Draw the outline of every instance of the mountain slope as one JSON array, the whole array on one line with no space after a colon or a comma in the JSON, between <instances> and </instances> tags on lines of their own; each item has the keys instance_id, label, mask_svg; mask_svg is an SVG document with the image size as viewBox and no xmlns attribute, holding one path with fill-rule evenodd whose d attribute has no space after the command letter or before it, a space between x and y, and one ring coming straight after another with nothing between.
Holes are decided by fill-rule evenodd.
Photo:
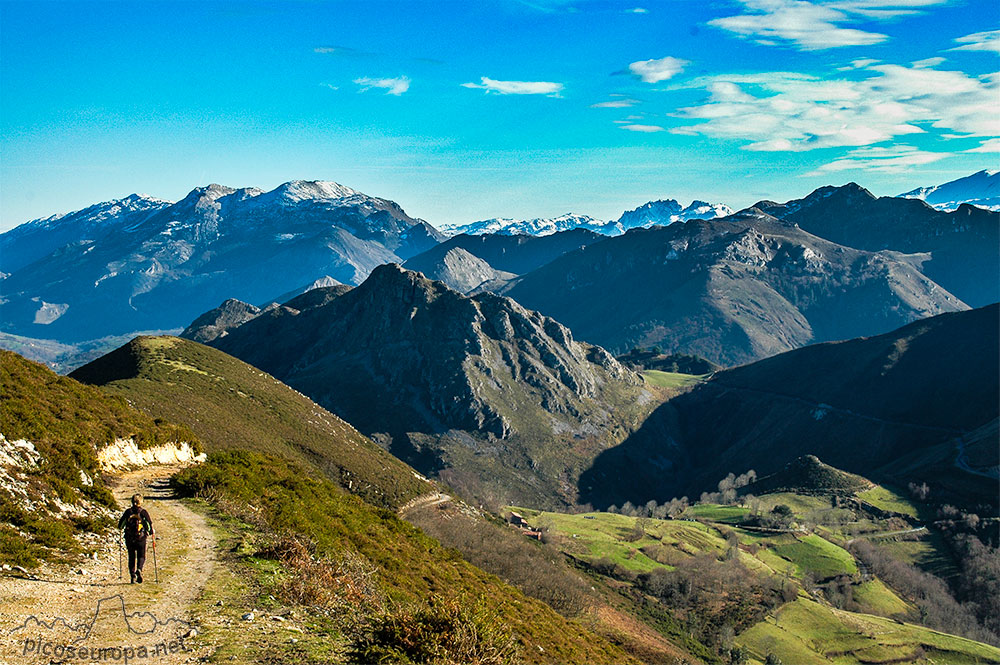
<instances>
[{"instance_id":1,"label":"mountain slope","mask_svg":"<svg viewBox=\"0 0 1000 665\"><path fill-rule=\"evenodd\" d=\"M209 461L181 472L173 481L185 494L207 497L219 512L232 518L219 527L232 533L237 547L223 559L240 577L264 569L250 584L249 610L269 593L299 613L324 619L312 623L304 638L338 646L346 637L363 644L358 624L400 615L415 607L438 608L473 598L481 600L475 610L512 634L524 662L629 662L629 657L606 640L472 565L397 517L396 511L419 496L436 496L436 488L341 420L305 397L258 370L215 349L174 337L143 337L75 372L79 378L100 384L104 392L123 397L150 414L173 414L202 435ZM273 650L287 642L287 632L278 637L257 633L253 649ZM414 635L410 648L421 648L435 639L435 635ZM344 656L320 650L321 662L345 662ZM205 604L214 616L223 604L210 597ZM490 642L486 634L471 638L467 647ZM293 647L291 661L312 660ZM473 612L456 617L461 622L476 620ZM239 594L242 583L223 592Z\"/></svg>"},{"instance_id":2,"label":"mountain slope","mask_svg":"<svg viewBox=\"0 0 1000 665\"><path fill-rule=\"evenodd\" d=\"M442 281L454 290L466 294L487 283L504 282L517 276L512 273L495 270L488 263L458 246L442 251L444 243L406 262L405 268L419 272L431 279Z\"/></svg>"},{"instance_id":3,"label":"mountain slope","mask_svg":"<svg viewBox=\"0 0 1000 665\"><path fill-rule=\"evenodd\" d=\"M572 479L601 449L622 439L652 407L653 397L637 374L625 369L603 349L576 341L565 327L508 299L486 293L470 298L396 265L379 266L363 284L321 306L302 311L282 307L267 312L213 342L215 346L275 375L351 422L424 473L438 475L465 494L493 504L515 497L549 506L573 502Z\"/></svg>"},{"instance_id":4,"label":"mountain slope","mask_svg":"<svg viewBox=\"0 0 1000 665\"><path fill-rule=\"evenodd\" d=\"M1000 209L1000 171L982 170L974 174L935 186L921 187L899 195L900 198L913 198L922 200L937 209L947 211L956 210L963 202L996 211Z\"/></svg>"},{"instance_id":5,"label":"mountain slope","mask_svg":"<svg viewBox=\"0 0 1000 665\"><path fill-rule=\"evenodd\" d=\"M0 351L0 515L0 563L33 567L45 559L63 559L84 549L93 549L94 541L75 538L104 532L117 505L107 483L99 456L110 446L130 447L124 441L131 441L139 451L165 445L191 454L201 446L192 430L148 416L118 397L110 396L95 388L55 374L49 369L9 351Z\"/></svg>"},{"instance_id":6,"label":"mountain slope","mask_svg":"<svg viewBox=\"0 0 1000 665\"><path fill-rule=\"evenodd\" d=\"M97 214L74 213L72 227L79 230L74 238L59 237L62 246L30 264L13 271L4 281L3 326L7 333L71 342L134 331L176 329L229 297L259 304L327 275L349 285L363 280L374 266L412 256L436 244L444 237L427 224L406 215L398 205L330 182L292 181L266 193L254 188L236 189L215 185L195 189L183 200L171 205L151 204L139 214L116 217L99 226L100 234L90 232ZM69 222L45 233L59 234ZM18 228L2 237L24 235Z\"/></svg>"},{"instance_id":7,"label":"mountain slope","mask_svg":"<svg viewBox=\"0 0 1000 665\"><path fill-rule=\"evenodd\" d=\"M361 435L351 426L272 377L213 348L174 337L139 337L118 349L72 372L71 377L80 381L101 386L106 392L121 396L144 411L187 424L198 435L209 452L240 449L276 455L317 468L340 485L376 505L394 509L431 488L414 475L413 471Z\"/></svg>"},{"instance_id":8,"label":"mountain slope","mask_svg":"<svg viewBox=\"0 0 1000 665\"><path fill-rule=\"evenodd\" d=\"M630 232L621 237L610 238L565 255L513 282L503 293L568 325L577 336L621 353L635 346L660 346L664 352L694 354L724 366L751 361L813 342L881 333L922 317L966 308L965 304L919 272L919 257L861 251L834 244L752 208L725 219L682 223Z\"/></svg>"},{"instance_id":9,"label":"mountain slope","mask_svg":"<svg viewBox=\"0 0 1000 665\"><path fill-rule=\"evenodd\" d=\"M948 495L966 503L995 503L996 479L964 471L955 464L962 446L977 439L975 431L997 419L1000 385L996 369L1000 360L1000 307L996 306L936 316L875 337L809 346L721 373L660 407L629 441L601 456L580 482L596 503L616 503L627 497L635 503L705 490L729 472L741 473L752 468L761 476L778 471L786 462L803 455L813 455L838 468L877 480L890 479L903 486L911 481L928 483L937 496ZM980 467L997 465L997 447L993 444L991 460L977 460ZM622 473L628 473L628 483L621 483Z\"/></svg>"},{"instance_id":10,"label":"mountain slope","mask_svg":"<svg viewBox=\"0 0 1000 665\"><path fill-rule=\"evenodd\" d=\"M460 248L482 260L495 270L521 275L536 269L567 253L603 239L602 235L583 229L576 229L545 236L487 234L483 235L457 235L415 257L408 260L404 267L422 272L422 267L439 260L441 256L455 248Z\"/></svg>"},{"instance_id":11,"label":"mountain slope","mask_svg":"<svg viewBox=\"0 0 1000 665\"><path fill-rule=\"evenodd\" d=\"M1000 243L1000 213L962 204L953 212L939 212L920 200L885 197L876 198L864 188L852 183L844 186L820 188L803 199L781 204L763 202L757 205L764 211L811 233L841 245L870 251L891 250L908 253L928 253L920 262L920 271L971 306L981 306L1000 300L1000 254L996 251Z\"/></svg>"},{"instance_id":12,"label":"mountain slope","mask_svg":"<svg viewBox=\"0 0 1000 665\"><path fill-rule=\"evenodd\" d=\"M96 204L79 211L33 220L0 235L0 269L8 273L14 272L48 255L65 245L86 239L97 240L117 228L126 228L140 223L154 213L170 205L170 202L142 195L134 194L124 198Z\"/></svg>"}]
</instances>

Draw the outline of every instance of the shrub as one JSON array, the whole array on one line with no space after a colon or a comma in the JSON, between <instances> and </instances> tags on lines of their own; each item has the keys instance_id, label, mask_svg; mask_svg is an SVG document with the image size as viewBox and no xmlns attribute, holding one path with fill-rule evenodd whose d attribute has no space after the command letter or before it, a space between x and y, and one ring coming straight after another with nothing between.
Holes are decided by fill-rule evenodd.
<instances>
[{"instance_id":1,"label":"shrub","mask_svg":"<svg viewBox=\"0 0 1000 665\"><path fill-rule=\"evenodd\" d=\"M485 610L480 603L470 608L460 601L443 599L439 596L431 596L426 604L396 610L376 617L369 629L352 643L350 656L357 662L374 663L425 663L437 665L496 665L519 662L519 651L516 641L496 615Z\"/></svg>"}]
</instances>

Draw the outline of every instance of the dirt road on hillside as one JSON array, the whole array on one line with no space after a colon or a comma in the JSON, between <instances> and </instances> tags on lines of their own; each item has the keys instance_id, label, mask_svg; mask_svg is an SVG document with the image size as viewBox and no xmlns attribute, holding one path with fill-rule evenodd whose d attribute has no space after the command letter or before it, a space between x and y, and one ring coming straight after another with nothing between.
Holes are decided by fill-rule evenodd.
<instances>
[{"instance_id":1,"label":"dirt road on hillside","mask_svg":"<svg viewBox=\"0 0 1000 665\"><path fill-rule=\"evenodd\" d=\"M123 510L133 493L142 493L157 535L156 560L159 582L155 582L153 551L149 544L143 584L129 584L127 557L123 554L123 579L119 579L119 544L116 536L109 536L98 550L97 559L83 559L72 565L44 566L28 575L16 572L0 572L0 664L83 662L162 665L193 662L203 655L191 642L191 610L216 564L215 539L205 519L181 503L170 490L167 480L179 467L151 466L119 476L113 490Z\"/></svg>"}]
</instances>

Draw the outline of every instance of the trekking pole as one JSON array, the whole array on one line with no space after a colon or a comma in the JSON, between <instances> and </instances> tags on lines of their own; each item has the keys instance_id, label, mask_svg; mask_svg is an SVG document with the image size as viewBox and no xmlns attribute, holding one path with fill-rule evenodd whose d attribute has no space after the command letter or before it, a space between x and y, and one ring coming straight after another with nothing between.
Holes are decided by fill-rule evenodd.
<instances>
[{"instance_id":1,"label":"trekking pole","mask_svg":"<svg viewBox=\"0 0 1000 665\"><path fill-rule=\"evenodd\" d=\"M158 573L156 555L156 540L155 533L152 537L152 548L154 564L154 581L158 584Z\"/></svg>"},{"instance_id":2,"label":"trekking pole","mask_svg":"<svg viewBox=\"0 0 1000 665\"><path fill-rule=\"evenodd\" d=\"M120 530L118 532L119 549L118 547L119 557L119 579L121 583L123 576L123 572L122 567L123 563L122 558L123 549L122 538L122 534Z\"/></svg>"}]
</instances>

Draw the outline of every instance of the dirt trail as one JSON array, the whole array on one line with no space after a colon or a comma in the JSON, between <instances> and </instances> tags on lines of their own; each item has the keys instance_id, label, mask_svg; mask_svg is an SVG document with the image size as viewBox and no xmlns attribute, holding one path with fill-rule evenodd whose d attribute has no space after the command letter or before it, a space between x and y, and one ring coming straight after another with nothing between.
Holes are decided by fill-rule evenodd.
<instances>
[{"instance_id":1,"label":"dirt trail","mask_svg":"<svg viewBox=\"0 0 1000 665\"><path fill-rule=\"evenodd\" d=\"M432 506L441 504L452 500L452 497L446 494L438 492L433 492L416 497L405 504L398 509L397 514L400 518L405 518L407 514L419 508Z\"/></svg>"},{"instance_id":2,"label":"dirt trail","mask_svg":"<svg viewBox=\"0 0 1000 665\"><path fill-rule=\"evenodd\" d=\"M93 658L80 659L80 650L109 649L97 662L166 664L195 662L202 654L190 644L191 609L216 565L214 537L205 519L181 503L170 490L167 479L180 467L151 466L119 476L113 489L120 506L125 507L133 493L142 493L153 523L157 542L156 560L159 582L155 582L152 544L148 547L143 584L129 584L126 555L122 556L123 579L119 579L119 544L116 536L110 535L98 550L97 559L83 559L74 564L44 566L29 576L4 572L0 578L0 664L79 662L94 662ZM31 641L38 641L37 650L47 653L34 653ZM185 638L188 651L179 648Z\"/></svg>"}]
</instances>

